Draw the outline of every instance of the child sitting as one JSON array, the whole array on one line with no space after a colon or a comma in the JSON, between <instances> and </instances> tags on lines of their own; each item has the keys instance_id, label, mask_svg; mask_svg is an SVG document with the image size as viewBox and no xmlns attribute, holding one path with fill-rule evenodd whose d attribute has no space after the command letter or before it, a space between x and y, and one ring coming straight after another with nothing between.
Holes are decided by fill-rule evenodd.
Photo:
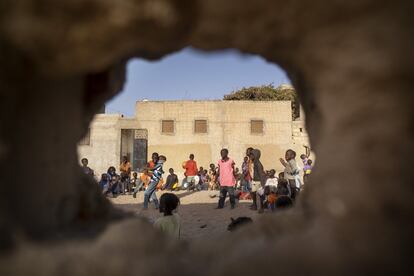
<instances>
[{"instance_id":1,"label":"child sitting","mask_svg":"<svg viewBox=\"0 0 414 276\"><path fill-rule=\"evenodd\" d=\"M214 164L210 164L209 174L208 172L210 182L209 183L209 190L218 190L217 175L217 170Z\"/></svg>"},{"instance_id":2,"label":"child sitting","mask_svg":"<svg viewBox=\"0 0 414 276\"><path fill-rule=\"evenodd\" d=\"M275 205L277 197L276 195L276 191L274 189L272 192L272 189L270 185L268 185L264 187L265 202L264 200L265 207L270 210L273 211L275 210Z\"/></svg>"},{"instance_id":3,"label":"child sitting","mask_svg":"<svg viewBox=\"0 0 414 276\"><path fill-rule=\"evenodd\" d=\"M99 186L104 194L105 192L106 194L107 189L108 191L110 180L109 182L108 176L109 175L105 173L101 175L101 180L99 182Z\"/></svg>"},{"instance_id":4,"label":"child sitting","mask_svg":"<svg viewBox=\"0 0 414 276\"><path fill-rule=\"evenodd\" d=\"M208 190L208 174L207 170L204 170L201 176L200 175L201 186L201 190Z\"/></svg>"},{"instance_id":5,"label":"child sitting","mask_svg":"<svg viewBox=\"0 0 414 276\"><path fill-rule=\"evenodd\" d=\"M159 212L164 213L164 216L160 218L155 221L154 226L171 237L178 239L180 238L180 229L181 227L180 222L180 218L178 214L173 214L173 211L176 210L180 202L178 197L174 194L170 193L164 193L160 198Z\"/></svg>"},{"instance_id":6,"label":"child sitting","mask_svg":"<svg viewBox=\"0 0 414 276\"><path fill-rule=\"evenodd\" d=\"M168 190L172 191L175 190L178 183L178 176L174 173L174 169L173 168L169 168L169 173L170 173L167 177L165 186L163 188L164 190Z\"/></svg>"},{"instance_id":7,"label":"child sitting","mask_svg":"<svg viewBox=\"0 0 414 276\"><path fill-rule=\"evenodd\" d=\"M265 186L270 186L270 189L274 191L276 191L278 183L278 178L276 177L275 176L276 171L273 169L271 170L270 170L268 174L268 178L266 182Z\"/></svg>"},{"instance_id":8,"label":"child sitting","mask_svg":"<svg viewBox=\"0 0 414 276\"><path fill-rule=\"evenodd\" d=\"M133 198L136 198L136 194L140 191L145 191L145 190L148 185L150 180L148 174L148 169L144 169L140 175L136 182L136 186L133 193Z\"/></svg>"},{"instance_id":9,"label":"child sitting","mask_svg":"<svg viewBox=\"0 0 414 276\"><path fill-rule=\"evenodd\" d=\"M273 212L274 208L274 204L276 200L276 194L278 182L278 178L274 176L276 172L273 168L271 170L267 172L268 180L267 178L266 183L264 188L264 192L263 199L265 203L265 208L271 209Z\"/></svg>"},{"instance_id":10,"label":"child sitting","mask_svg":"<svg viewBox=\"0 0 414 276\"><path fill-rule=\"evenodd\" d=\"M287 209L293 206L293 202L291 198L287 196L281 196L277 198L275 205L276 209L279 210L283 209Z\"/></svg>"},{"instance_id":11,"label":"child sitting","mask_svg":"<svg viewBox=\"0 0 414 276\"><path fill-rule=\"evenodd\" d=\"M278 196L291 196L291 194L290 185L289 185L287 180L284 179L284 174L283 172L279 174L278 183L276 194Z\"/></svg>"},{"instance_id":12,"label":"child sitting","mask_svg":"<svg viewBox=\"0 0 414 276\"><path fill-rule=\"evenodd\" d=\"M116 174L112 176L109 182L108 188L104 193L105 195L109 195L111 197L116 197L120 192L120 179L119 175L116 175Z\"/></svg>"}]
</instances>

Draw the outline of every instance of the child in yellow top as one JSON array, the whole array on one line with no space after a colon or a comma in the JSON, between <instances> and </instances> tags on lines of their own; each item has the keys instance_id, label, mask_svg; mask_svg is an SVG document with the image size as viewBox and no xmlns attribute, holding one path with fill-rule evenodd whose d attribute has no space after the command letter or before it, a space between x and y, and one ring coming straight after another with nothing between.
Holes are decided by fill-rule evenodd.
<instances>
[{"instance_id":1,"label":"child in yellow top","mask_svg":"<svg viewBox=\"0 0 414 276\"><path fill-rule=\"evenodd\" d=\"M179 204L179 198L175 194L169 193L164 193L160 198L160 202L159 211L164 214L164 216L156 220L154 224L155 227L165 233L169 236L176 239L180 238L181 227L181 223L180 218L178 214L173 214L173 211L176 210Z\"/></svg>"}]
</instances>

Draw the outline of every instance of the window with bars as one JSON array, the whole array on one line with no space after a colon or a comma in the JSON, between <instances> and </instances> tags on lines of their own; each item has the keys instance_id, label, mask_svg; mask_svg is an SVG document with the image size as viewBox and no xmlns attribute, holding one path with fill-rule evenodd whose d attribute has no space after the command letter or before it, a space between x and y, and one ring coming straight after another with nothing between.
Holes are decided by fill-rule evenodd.
<instances>
[{"instance_id":1,"label":"window with bars","mask_svg":"<svg viewBox=\"0 0 414 276\"><path fill-rule=\"evenodd\" d=\"M194 125L194 132L197 133L207 133L207 120L195 120Z\"/></svg>"},{"instance_id":2,"label":"window with bars","mask_svg":"<svg viewBox=\"0 0 414 276\"><path fill-rule=\"evenodd\" d=\"M254 134L263 134L264 132L264 121L262 120L251 120L251 133Z\"/></svg>"},{"instance_id":3,"label":"window with bars","mask_svg":"<svg viewBox=\"0 0 414 276\"><path fill-rule=\"evenodd\" d=\"M80 140L79 145L90 145L90 128L88 128L86 135Z\"/></svg>"},{"instance_id":4,"label":"window with bars","mask_svg":"<svg viewBox=\"0 0 414 276\"><path fill-rule=\"evenodd\" d=\"M165 134L173 134L174 132L174 120L162 120L162 133Z\"/></svg>"}]
</instances>

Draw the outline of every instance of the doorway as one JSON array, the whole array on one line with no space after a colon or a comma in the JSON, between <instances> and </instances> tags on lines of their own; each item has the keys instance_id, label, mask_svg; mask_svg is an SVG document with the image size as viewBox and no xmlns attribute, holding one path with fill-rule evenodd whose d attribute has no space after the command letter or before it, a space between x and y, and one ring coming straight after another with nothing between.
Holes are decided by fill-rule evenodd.
<instances>
[{"instance_id":1,"label":"doorway","mask_svg":"<svg viewBox=\"0 0 414 276\"><path fill-rule=\"evenodd\" d=\"M121 140L120 163L125 155L131 163L132 169L134 171L139 171L143 169L147 163L148 143L148 131L145 129L121 129Z\"/></svg>"}]
</instances>

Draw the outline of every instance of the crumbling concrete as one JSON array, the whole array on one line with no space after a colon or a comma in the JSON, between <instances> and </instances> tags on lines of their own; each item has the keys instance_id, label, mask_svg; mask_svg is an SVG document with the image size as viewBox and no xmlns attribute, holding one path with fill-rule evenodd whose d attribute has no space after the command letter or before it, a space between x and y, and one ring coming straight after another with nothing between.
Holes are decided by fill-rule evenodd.
<instances>
[{"instance_id":1,"label":"crumbling concrete","mask_svg":"<svg viewBox=\"0 0 414 276\"><path fill-rule=\"evenodd\" d=\"M3 252L0 262L0 274L64 275L89 274L166 275L176 271L183 275L223 275L231 273L249 274L270 272L313 275L334 274L406 274L413 243L413 175L410 171L412 166L414 121L413 98L413 36L412 2L363 1L246 1L178 1L156 0L100 1L96 0L24 1L5 0L0 3L0 117L0 160L1 166L0 229ZM82 245L59 240L52 244L32 244L40 238L60 237L67 229L79 225L94 226L99 219L103 226L115 216L112 208L98 193L94 185L82 176L76 161L76 141L80 139L93 115L103 103L119 91L123 80L122 63L130 57L156 58L189 45L207 51L229 48L260 55L280 65L286 70L298 91L306 114L307 127L318 161L313 179L294 211L259 222L229 240L188 245L170 244L159 238L141 221L129 220L108 224L106 230L98 231ZM171 263L166 256L170 250L177 251L182 258ZM136 233L137 239L120 239L119 235ZM144 230L145 238L138 237Z\"/></svg>"}]
</instances>

